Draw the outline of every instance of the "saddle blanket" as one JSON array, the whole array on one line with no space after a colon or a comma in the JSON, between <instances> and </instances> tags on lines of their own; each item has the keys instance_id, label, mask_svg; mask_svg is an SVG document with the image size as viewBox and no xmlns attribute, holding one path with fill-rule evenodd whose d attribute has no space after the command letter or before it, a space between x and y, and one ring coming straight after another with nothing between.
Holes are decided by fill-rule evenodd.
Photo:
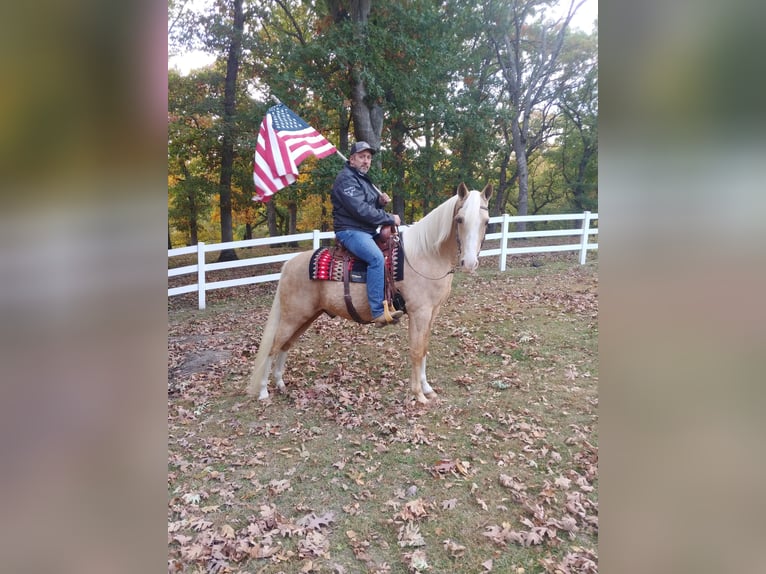
<instances>
[{"instance_id":1,"label":"saddle blanket","mask_svg":"<svg viewBox=\"0 0 766 574\"><path fill-rule=\"evenodd\" d=\"M343 281L343 256L336 257L336 250L332 247L324 247L316 250L312 255L309 265L309 279L314 280ZM391 251L391 263L395 281L401 281L403 277L403 268L404 256L401 243L395 245ZM349 274L349 281L355 283L366 283L366 273L367 263L352 256L350 260L351 266Z\"/></svg>"}]
</instances>

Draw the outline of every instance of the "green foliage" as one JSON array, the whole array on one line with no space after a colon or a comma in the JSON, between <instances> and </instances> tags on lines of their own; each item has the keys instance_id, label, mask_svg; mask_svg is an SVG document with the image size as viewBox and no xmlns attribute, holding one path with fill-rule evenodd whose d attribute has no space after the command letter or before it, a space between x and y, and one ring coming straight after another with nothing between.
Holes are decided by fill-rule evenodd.
<instances>
[{"instance_id":1,"label":"green foliage","mask_svg":"<svg viewBox=\"0 0 766 574\"><path fill-rule=\"evenodd\" d=\"M380 160L371 175L381 188L403 202L405 219L411 221L428 212L463 181L475 189L504 181L508 187L500 210L514 213L518 171L510 132L518 112L506 88L489 33L512 14L510 1L402 0L372 3L366 27L355 29L349 14L351 2L295 0L266 3L245 0L246 25L243 38L234 131L237 135L232 180L232 208L235 227L266 225L265 206L253 203L252 161L259 125L275 95L342 150L353 138L354 128L350 113L354 69L364 78L368 101L380 105L384 113ZM597 209L597 139L598 98L597 35L578 32L566 35L557 70L541 88L539 101L521 121L527 122L526 147L529 157L529 213ZM203 48L219 57L216 64L183 77L169 72L169 174L178 180L168 187L174 227L183 228L183 199L193 188L201 207L214 198L222 129L225 52L232 26L227 22L230 0L217 0L196 15L186 3L170 3L172 50ZM300 180L279 192L274 201L281 218L290 204L298 205L298 225L328 226L329 214L322 210L322 197L328 194L341 161L337 157L302 164ZM549 1L532 3L525 25L523 66L532 66L539 54ZM199 170L188 181L179 167L179 159ZM215 209L198 211L200 219L215 217Z\"/></svg>"}]
</instances>

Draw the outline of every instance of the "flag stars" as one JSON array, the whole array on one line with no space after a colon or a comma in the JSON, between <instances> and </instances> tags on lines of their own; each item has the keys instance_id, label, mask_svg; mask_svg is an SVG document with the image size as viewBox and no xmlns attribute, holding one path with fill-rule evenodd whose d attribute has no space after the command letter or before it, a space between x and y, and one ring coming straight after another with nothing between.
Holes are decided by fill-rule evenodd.
<instances>
[{"instance_id":1,"label":"flag stars","mask_svg":"<svg viewBox=\"0 0 766 574\"><path fill-rule=\"evenodd\" d=\"M274 129L281 131L297 131L310 127L304 121L285 106L281 104L273 107L270 111L272 115Z\"/></svg>"}]
</instances>

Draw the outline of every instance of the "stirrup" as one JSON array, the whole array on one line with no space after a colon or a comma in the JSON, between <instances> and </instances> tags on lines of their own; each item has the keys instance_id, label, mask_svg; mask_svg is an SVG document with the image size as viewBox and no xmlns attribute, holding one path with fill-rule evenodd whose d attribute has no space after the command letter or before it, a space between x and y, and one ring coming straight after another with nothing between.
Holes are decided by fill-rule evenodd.
<instances>
[{"instance_id":1,"label":"stirrup","mask_svg":"<svg viewBox=\"0 0 766 574\"><path fill-rule=\"evenodd\" d=\"M392 323L396 321L392 316L389 307L388 300L384 300L383 302L384 310L384 316L386 320L387 323Z\"/></svg>"},{"instance_id":2,"label":"stirrup","mask_svg":"<svg viewBox=\"0 0 766 574\"><path fill-rule=\"evenodd\" d=\"M400 319L403 314L401 310L394 310L392 312L387 300L383 302L384 311L382 315L383 321L374 321L377 327L381 327L394 324L398 324Z\"/></svg>"}]
</instances>

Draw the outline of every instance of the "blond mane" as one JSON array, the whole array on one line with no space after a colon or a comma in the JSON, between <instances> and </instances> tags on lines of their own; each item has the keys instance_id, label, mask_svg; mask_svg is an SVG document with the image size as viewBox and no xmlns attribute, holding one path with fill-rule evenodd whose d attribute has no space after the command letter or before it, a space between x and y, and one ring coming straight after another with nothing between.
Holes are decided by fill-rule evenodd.
<instances>
[{"instance_id":1,"label":"blond mane","mask_svg":"<svg viewBox=\"0 0 766 574\"><path fill-rule=\"evenodd\" d=\"M453 229L453 220L458 199L458 195L453 195L451 198L441 204L405 231L403 237L405 252L415 258L422 255L438 254L442 245L450 236Z\"/></svg>"}]
</instances>

